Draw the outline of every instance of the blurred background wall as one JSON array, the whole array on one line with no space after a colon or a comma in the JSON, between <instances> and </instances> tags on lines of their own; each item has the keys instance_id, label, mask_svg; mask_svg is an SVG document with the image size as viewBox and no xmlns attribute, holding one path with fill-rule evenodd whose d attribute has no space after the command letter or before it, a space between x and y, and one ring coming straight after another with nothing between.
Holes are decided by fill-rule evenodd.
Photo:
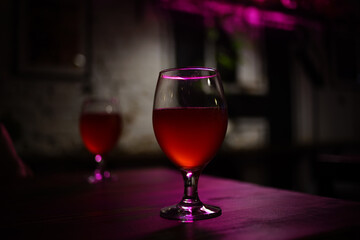
<instances>
[{"instance_id":1,"label":"blurred background wall","mask_svg":"<svg viewBox=\"0 0 360 240\"><path fill-rule=\"evenodd\" d=\"M90 157L83 145L78 130L79 113L82 101L89 96L94 95L115 97L119 100L124 123L124 131L116 148L111 152L110 157L113 167L136 167L169 164L160 150L153 133L151 120L153 96L159 70L170 67L204 65L217 68L222 76L229 109L229 129L222 148L216 158L206 169L207 173L278 187L318 193L326 168L319 168L325 156L349 157L359 156L360 123L359 18L359 2L349 0L345 1L247 0L228 1L188 0L150 0L124 1L105 0L49 1L5 0L0 3L1 23L0 119L7 127L14 141L17 151L32 167L41 171L61 165L66 169L87 165Z\"/></svg>"},{"instance_id":2,"label":"blurred background wall","mask_svg":"<svg viewBox=\"0 0 360 240\"><path fill-rule=\"evenodd\" d=\"M1 118L13 125L16 145L20 154L54 156L76 154L84 148L79 134L78 125L81 103L88 96L116 97L119 101L124 121L124 132L116 150L131 154L150 153L159 151L152 129L151 117L153 96L159 70L173 65L166 23L162 23L152 7L143 2L95 1L10 1L1 8L4 15L2 41L2 58L1 97ZM68 25L73 30L66 31ZM47 55L42 57L39 51ZM78 67L76 61L82 61ZM22 54L26 59L22 61ZM35 29L32 33L29 28Z\"/></svg>"}]
</instances>

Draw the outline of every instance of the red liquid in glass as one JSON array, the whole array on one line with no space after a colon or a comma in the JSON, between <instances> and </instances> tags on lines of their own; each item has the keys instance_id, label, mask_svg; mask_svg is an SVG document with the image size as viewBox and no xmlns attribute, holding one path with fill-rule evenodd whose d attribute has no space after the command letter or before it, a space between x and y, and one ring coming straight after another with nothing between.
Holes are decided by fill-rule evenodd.
<instances>
[{"instance_id":1,"label":"red liquid in glass","mask_svg":"<svg viewBox=\"0 0 360 240\"><path fill-rule=\"evenodd\" d=\"M113 148L116 143L121 132L121 120L119 114L95 113L83 113L80 118L80 132L84 143L86 147L91 153L96 154L101 154L105 153L109 151Z\"/></svg>"},{"instance_id":2,"label":"red liquid in glass","mask_svg":"<svg viewBox=\"0 0 360 240\"><path fill-rule=\"evenodd\" d=\"M177 165L185 169L191 169L203 167L207 164L216 153L222 142L226 132L227 124L227 112L223 109L208 107L210 108L181 108L155 109L153 112L153 124L155 135L160 146L167 156Z\"/></svg>"}]
</instances>

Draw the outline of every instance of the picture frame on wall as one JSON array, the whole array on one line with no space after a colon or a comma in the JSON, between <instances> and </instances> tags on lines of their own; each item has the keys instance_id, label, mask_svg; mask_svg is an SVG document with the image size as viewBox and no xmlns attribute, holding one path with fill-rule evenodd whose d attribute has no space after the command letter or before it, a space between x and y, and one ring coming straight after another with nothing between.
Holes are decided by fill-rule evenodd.
<instances>
[{"instance_id":1,"label":"picture frame on wall","mask_svg":"<svg viewBox=\"0 0 360 240\"><path fill-rule=\"evenodd\" d=\"M16 73L23 76L50 77L84 78L89 72L90 48L90 1L86 0L18 0L16 4L16 33L15 50L16 54L15 69Z\"/></svg>"}]
</instances>

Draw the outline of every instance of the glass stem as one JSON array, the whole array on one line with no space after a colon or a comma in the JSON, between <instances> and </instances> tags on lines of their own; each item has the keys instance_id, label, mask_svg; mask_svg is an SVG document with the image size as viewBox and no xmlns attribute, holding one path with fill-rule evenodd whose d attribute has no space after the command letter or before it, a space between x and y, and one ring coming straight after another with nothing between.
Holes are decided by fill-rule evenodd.
<instances>
[{"instance_id":1,"label":"glass stem","mask_svg":"<svg viewBox=\"0 0 360 240\"><path fill-rule=\"evenodd\" d=\"M104 160L102 155L98 154L95 156L96 166L96 172L102 175L103 175L105 166L103 165L105 165Z\"/></svg>"},{"instance_id":2,"label":"glass stem","mask_svg":"<svg viewBox=\"0 0 360 240\"><path fill-rule=\"evenodd\" d=\"M185 206L192 206L197 205L201 206L202 204L198 196L198 192L197 190L199 177L201 173L201 170L192 171L186 170L181 170L182 173L184 181L184 194L182 199L180 203L180 205Z\"/></svg>"}]
</instances>

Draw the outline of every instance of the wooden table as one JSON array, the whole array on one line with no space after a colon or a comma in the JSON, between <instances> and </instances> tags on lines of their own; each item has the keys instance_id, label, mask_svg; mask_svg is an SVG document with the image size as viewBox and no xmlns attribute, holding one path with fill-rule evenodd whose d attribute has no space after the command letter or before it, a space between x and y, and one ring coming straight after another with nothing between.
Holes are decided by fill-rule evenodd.
<instances>
[{"instance_id":1,"label":"wooden table","mask_svg":"<svg viewBox=\"0 0 360 240\"><path fill-rule=\"evenodd\" d=\"M72 173L38 177L26 182L6 185L2 199L0 219L2 236L10 236L4 239L161 239L179 239L183 240L200 239L303 239L360 239L360 204L356 203L269 188L227 179L217 178L204 175L200 177L199 196L204 203L220 206L223 211L222 216L212 219L199 221L192 223L182 223L177 221L164 219L159 216L159 208L177 203L181 198L183 190L182 178L179 172L163 168L128 170L114 172L118 180L95 185L87 184L85 174Z\"/></svg>"}]
</instances>

